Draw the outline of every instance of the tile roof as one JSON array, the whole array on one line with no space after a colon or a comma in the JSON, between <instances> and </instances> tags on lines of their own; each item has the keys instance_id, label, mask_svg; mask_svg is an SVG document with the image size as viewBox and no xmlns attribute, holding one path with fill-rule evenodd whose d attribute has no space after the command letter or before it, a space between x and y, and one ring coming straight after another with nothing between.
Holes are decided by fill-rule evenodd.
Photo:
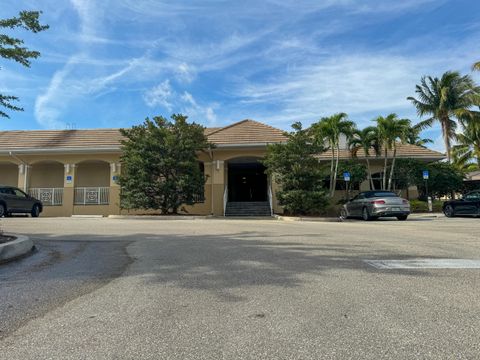
<instances>
[{"instance_id":1,"label":"tile roof","mask_svg":"<svg viewBox=\"0 0 480 360\"><path fill-rule=\"evenodd\" d=\"M414 145L397 143L397 158L419 158L437 160L445 159L445 155L439 152L426 148ZM351 159L352 157L350 150L346 149L341 149L339 153L339 159ZM331 151L328 151L318 155L319 160L331 160ZM365 153L363 150L359 150L356 157L360 159L365 159ZM375 157L373 150L369 155L370 159ZM389 157L393 157L393 151L389 151ZM383 159L383 151L377 158ZM335 153L336 156L336 150Z\"/></svg>"},{"instance_id":2,"label":"tile roof","mask_svg":"<svg viewBox=\"0 0 480 360\"><path fill-rule=\"evenodd\" d=\"M272 143L285 142L287 139L282 130L275 128L253 120L246 119L228 126L224 127L212 132L207 135L210 142L219 145L244 144L246 145L251 144L259 144Z\"/></svg>"},{"instance_id":3,"label":"tile roof","mask_svg":"<svg viewBox=\"0 0 480 360\"><path fill-rule=\"evenodd\" d=\"M52 150L59 151L64 150L105 150L120 151L120 142L123 138L118 129L92 129L90 130L43 130L21 131L0 131L0 152L17 151L29 151L33 152L41 150ZM282 130L264 124L253 120L246 119L222 128L206 128L205 133L210 141L220 147L225 146L243 145L248 146L272 143L285 142L287 139ZM445 158L443 154L432 150L412 145L398 144L398 157L412 157L436 160ZM338 156L342 159L352 158L349 150L343 149ZM317 156L322 160L330 159L331 153L327 152ZM358 158L365 158L363 151L359 151Z\"/></svg>"}]
</instances>

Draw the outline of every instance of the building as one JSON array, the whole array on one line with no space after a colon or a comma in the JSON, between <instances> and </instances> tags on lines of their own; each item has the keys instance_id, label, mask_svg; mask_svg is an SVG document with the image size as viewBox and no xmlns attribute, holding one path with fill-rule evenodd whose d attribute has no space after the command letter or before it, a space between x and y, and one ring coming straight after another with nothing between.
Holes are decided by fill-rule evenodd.
<instances>
[{"instance_id":1,"label":"building","mask_svg":"<svg viewBox=\"0 0 480 360\"><path fill-rule=\"evenodd\" d=\"M100 215L134 213L147 213L141 210L129 211L121 210L119 206L120 188L116 181L121 171L121 135L117 129L96 129L92 130L62 130L8 131L0 132L0 184L17 186L44 202L43 216ZM185 207L185 211L191 214L214 215L224 216L226 209L234 213L242 210L281 213L276 197L277 185L264 172L264 167L259 161L265 154L267 144L287 141L282 131L273 127L251 120L244 120L228 126L217 128L209 128L205 129L208 139L217 146L210 152L200 153L198 157L207 178L204 197L194 205ZM411 145L399 145L398 158L412 157L426 161L435 161L445 158L442 154L428 149ZM382 159L370 157L375 173L382 170ZM345 148L339 153L340 159L350 159L350 152ZM329 154L319 154L320 161L329 161ZM368 189L368 182L361 184L358 190ZM359 161L364 161L365 155L361 153L358 156Z\"/></svg>"}]
</instances>

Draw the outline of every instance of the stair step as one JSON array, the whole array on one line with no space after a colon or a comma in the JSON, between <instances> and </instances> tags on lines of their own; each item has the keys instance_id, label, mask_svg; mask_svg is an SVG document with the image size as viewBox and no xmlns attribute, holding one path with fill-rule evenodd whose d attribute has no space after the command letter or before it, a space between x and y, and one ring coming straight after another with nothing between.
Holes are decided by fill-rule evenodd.
<instances>
[{"instance_id":1,"label":"stair step","mask_svg":"<svg viewBox=\"0 0 480 360\"><path fill-rule=\"evenodd\" d=\"M239 216L266 217L271 216L271 212L269 202L259 201L257 202L227 202L225 212L225 216L236 216L241 217Z\"/></svg>"}]
</instances>

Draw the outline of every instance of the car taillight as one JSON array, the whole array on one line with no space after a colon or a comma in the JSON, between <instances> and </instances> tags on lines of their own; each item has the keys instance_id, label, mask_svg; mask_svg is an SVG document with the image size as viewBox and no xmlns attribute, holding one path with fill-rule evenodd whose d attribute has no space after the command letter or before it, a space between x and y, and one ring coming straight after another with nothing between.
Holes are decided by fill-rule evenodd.
<instances>
[{"instance_id":1,"label":"car taillight","mask_svg":"<svg viewBox=\"0 0 480 360\"><path fill-rule=\"evenodd\" d=\"M376 201L371 201L371 204L375 204L382 205L380 204L385 204L387 203L383 200L374 200Z\"/></svg>"}]
</instances>

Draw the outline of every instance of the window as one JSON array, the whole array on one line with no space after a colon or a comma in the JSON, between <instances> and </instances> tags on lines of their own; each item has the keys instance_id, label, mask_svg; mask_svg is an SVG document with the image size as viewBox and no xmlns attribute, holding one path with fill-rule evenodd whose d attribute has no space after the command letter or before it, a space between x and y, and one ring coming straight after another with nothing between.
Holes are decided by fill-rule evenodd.
<instances>
[{"instance_id":1,"label":"window","mask_svg":"<svg viewBox=\"0 0 480 360\"><path fill-rule=\"evenodd\" d=\"M366 198L381 197L397 197L397 194L393 193L395 192L377 191L373 191L365 194Z\"/></svg>"},{"instance_id":2,"label":"window","mask_svg":"<svg viewBox=\"0 0 480 360\"><path fill-rule=\"evenodd\" d=\"M465 200L479 200L480 198L480 192L473 192L471 193L470 193L465 196Z\"/></svg>"},{"instance_id":3,"label":"window","mask_svg":"<svg viewBox=\"0 0 480 360\"><path fill-rule=\"evenodd\" d=\"M18 197L25 198L28 196L25 193L18 189L13 189L14 195Z\"/></svg>"}]
</instances>

